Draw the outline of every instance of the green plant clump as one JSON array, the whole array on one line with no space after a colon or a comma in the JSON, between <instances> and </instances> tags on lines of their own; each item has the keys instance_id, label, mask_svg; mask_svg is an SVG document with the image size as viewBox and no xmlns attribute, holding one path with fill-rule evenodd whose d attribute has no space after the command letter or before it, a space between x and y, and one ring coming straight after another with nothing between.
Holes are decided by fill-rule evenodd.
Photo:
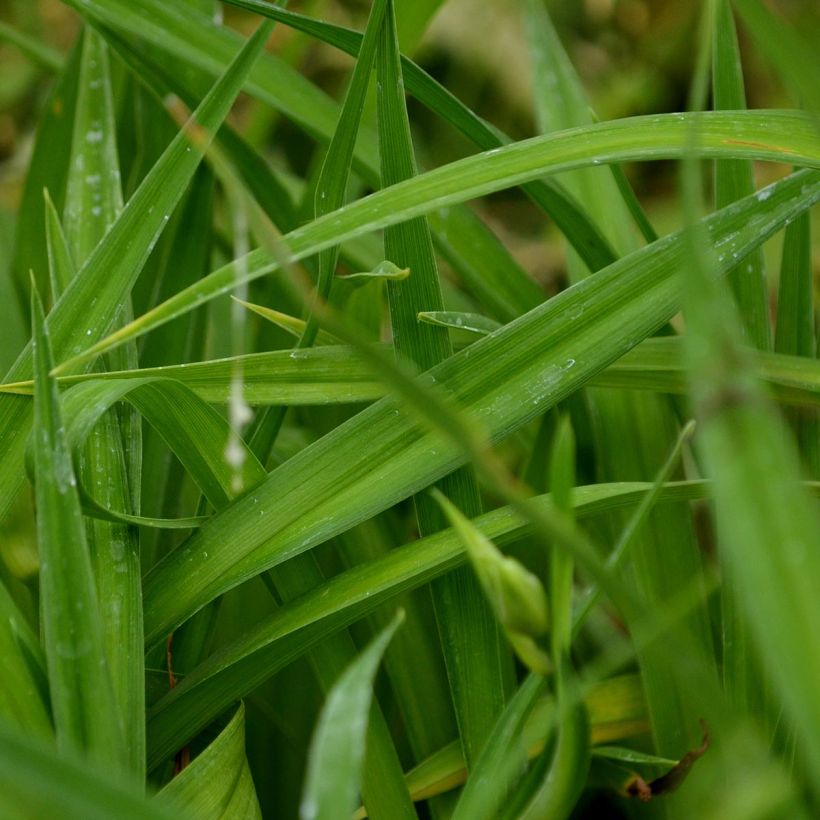
<instances>
[{"instance_id":1,"label":"green plant clump","mask_svg":"<svg viewBox=\"0 0 820 820\"><path fill-rule=\"evenodd\" d=\"M587 818L808 818L820 816L820 369L817 359L812 208L820 199L820 24L810 1L709 0L699 3L393 0L285 2L262 0L51 0L7 3L0 14L0 495L0 812L2 818L265 818L488 820Z\"/></svg>"}]
</instances>

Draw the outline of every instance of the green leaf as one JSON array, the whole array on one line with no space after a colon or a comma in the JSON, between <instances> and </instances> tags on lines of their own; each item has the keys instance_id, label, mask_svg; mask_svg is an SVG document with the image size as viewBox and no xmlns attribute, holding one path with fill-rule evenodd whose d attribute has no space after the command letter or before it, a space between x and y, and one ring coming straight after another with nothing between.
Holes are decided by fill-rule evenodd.
<instances>
[{"instance_id":1,"label":"green leaf","mask_svg":"<svg viewBox=\"0 0 820 820\"><path fill-rule=\"evenodd\" d=\"M321 542L423 488L464 462L466 455L447 437L419 429L414 416L386 397L275 470L254 491L219 514L146 576L145 587L146 641L150 646L222 591ZM450 389L473 418L479 418L493 438L502 438L567 395L669 319L679 308L680 289L674 271L684 249L679 235L640 250L558 296L515 323L455 354L429 373L440 385ZM820 191L810 172L796 175L771 187L765 210L754 196L706 219L703 224L721 251L718 272L731 265L735 254L748 253L788 219L808 207ZM231 533L230 549L214 549ZM201 561L202 552L211 552L210 561ZM610 341L604 350L598 342L602 337ZM189 574L193 563L198 567L195 578Z\"/></svg>"},{"instance_id":2,"label":"green leaf","mask_svg":"<svg viewBox=\"0 0 820 820\"><path fill-rule=\"evenodd\" d=\"M820 167L820 143L807 116L794 112L772 111L742 112L711 112L638 117L571 129L543 137L538 137L461 160L384 189L316 220L282 237L281 252L275 256L263 248L252 252L244 259L232 262L143 315L134 322L61 365L61 372L178 316L231 289L273 271L286 262L294 262L354 237L399 223L442 207L497 191L543 175L607 162L642 161L680 156L686 146L686 136L695 122L701 139L697 149L704 158L731 156L765 160L783 160L816 168ZM770 195L768 187L757 194L763 203ZM237 265L245 274L237 275Z\"/></svg>"},{"instance_id":3,"label":"green leaf","mask_svg":"<svg viewBox=\"0 0 820 820\"><path fill-rule=\"evenodd\" d=\"M182 195L202 156L203 140L207 143L226 115L247 74L263 46L269 32L269 24L263 24L222 78L215 85L184 130L178 134L86 263L81 268L49 316L49 328L57 356L64 358L93 339L105 334L167 221L167 217ZM0 397L0 490L0 518L4 515L22 480L22 460L31 407ZM27 347L9 372L8 379L25 379L31 375L31 350Z\"/></svg>"},{"instance_id":4,"label":"green leaf","mask_svg":"<svg viewBox=\"0 0 820 820\"><path fill-rule=\"evenodd\" d=\"M239 357L244 378L245 400L251 405L284 404L290 405L368 402L385 395L389 387L380 383L371 366L363 362L354 347L338 345L339 339L328 334L326 347L295 352L281 350L247 354ZM590 380L593 385L680 394L687 393L687 381L683 338L655 337L645 340ZM140 369L57 377L57 384L64 389L90 380L121 381L160 377L181 382L207 402L217 404L228 402L235 358ZM820 403L820 363L811 358L749 351L749 356L757 377L766 384L778 402L799 407L810 407ZM248 308L283 328L293 324L293 335L300 335L304 322L260 305ZM31 396L31 380L0 386L0 392Z\"/></svg>"},{"instance_id":5,"label":"green leaf","mask_svg":"<svg viewBox=\"0 0 820 820\"><path fill-rule=\"evenodd\" d=\"M352 569L311 591L258 624L231 644L223 647L190 674L149 711L149 769L170 754L236 699L250 692L258 685L330 633L362 617L374 608L468 560L463 539L451 528L391 551L386 557ZM579 518L594 516L619 507L637 503L651 488L650 484L620 483L575 488L573 506ZM531 532L531 524L507 506L473 519L473 525L499 545L512 542ZM666 486L661 497L668 501L705 497L707 486L702 482L687 482ZM552 505L548 496L532 502L548 508Z\"/></svg>"},{"instance_id":6,"label":"green leaf","mask_svg":"<svg viewBox=\"0 0 820 820\"><path fill-rule=\"evenodd\" d=\"M417 316L419 321L460 330L464 330L483 335L488 335L502 326L496 321L478 314L450 311L432 310L419 312Z\"/></svg>"},{"instance_id":7,"label":"green leaf","mask_svg":"<svg viewBox=\"0 0 820 820\"><path fill-rule=\"evenodd\" d=\"M60 411L56 386L49 374L52 365L50 346L39 299L33 290L32 305L33 345L35 372L33 455L35 474L35 489L45 652L48 669L50 694L58 745L61 750L83 754L120 772L126 768L127 754L106 662L101 623L78 494Z\"/></svg>"},{"instance_id":8,"label":"green leaf","mask_svg":"<svg viewBox=\"0 0 820 820\"><path fill-rule=\"evenodd\" d=\"M534 645L530 646L534 658L522 654L516 641L517 637L538 638L543 636L549 625L549 607L544 589L539 580L515 559L504 555L440 492L434 489L433 496L444 512L448 520L464 542L471 564L498 621L505 629L522 662L529 666L535 661L535 667L542 675L551 671L547 661Z\"/></svg>"},{"instance_id":9,"label":"green leaf","mask_svg":"<svg viewBox=\"0 0 820 820\"><path fill-rule=\"evenodd\" d=\"M4 724L0 724L0 813L7 817L28 820L58 816L67 820L110 820L113 816L125 820L185 820L193 817L183 808L171 812L155 802L149 802L132 786L125 786L112 777L106 761L92 766L72 756L57 755L52 748L33 738L14 733Z\"/></svg>"},{"instance_id":10,"label":"green leaf","mask_svg":"<svg viewBox=\"0 0 820 820\"><path fill-rule=\"evenodd\" d=\"M192 814L201 820L245 820L262 817L259 807L245 752L245 708L241 702L227 725L211 743L156 796L154 802L165 806L169 812Z\"/></svg>"},{"instance_id":11,"label":"green leaf","mask_svg":"<svg viewBox=\"0 0 820 820\"><path fill-rule=\"evenodd\" d=\"M371 271L350 273L343 276L338 276L336 282L350 282L354 285L365 284L371 281L401 281L407 278L411 272L409 268L399 268L391 262L387 261L381 263Z\"/></svg>"},{"instance_id":12,"label":"green leaf","mask_svg":"<svg viewBox=\"0 0 820 820\"><path fill-rule=\"evenodd\" d=\"M499 718L482 753L472 768L453 815L453 820L493 820L498 814L513 785L524 769L528 757L523 738L524 727L543 689L543 678L531 673L523 682Z\"/></svg>"},{"instance_id":13,"label":"green leaf","mask_svg":"<svg viewBox=\"0 0 820 820\"><path fill-rule=\"evenodd\" d=\"M115 135L116 131L107 46L95 31L88 29L84 32L64 213L66 249L59 248L63 238L47 204L47 238L54 239L55 246L48 251L55 297L63 295L76 274L72 260L84 264L116 219L123 205ZM86 532L98 599L107 662L131 768L138 778L144 778L145 745L143 644L139 534L122 522L87 521ZM75 470L81 486L94 483L103 495L102 504L132 513L132 498L138 496L138 488L131 489L125 449L138 463L141 459L141 429L127 417L113 412L103 416L87 440L84 459L75 459ZM137 362L134 343L117 351L111 358L121 366ZM129 294L119 319L131 317Z\"/></svg>"},{"instance_id":14,"label":"green leaf","mask_svg":"<svg viewBox=\"0 0 820 820\"><path fill-rule=\"evenodd\" d=\"M376 0L372 5L360 52L345 97L338 123L334 131L317 180L314 204L314 216L318 217L340 208L344 204L346 190L352 166L356 142L379 41L379 34L387 5L386 0ZM319 256L316 298L327 300L335 271L339 250L338 246L324 250ZM315 317L311 315L298 347L310 347L319 329Z\"/></svg>"},{"instance_id":15,"label":"green leaf","mask_svg":"<svg viewBox=\"0 0 820 820\"><path fill-rule=\"evenodd\" d=\"M76 268L62 223L55 207L47 190L45 190L46 246L47 250L49 275L53 300L57 301L76 273Z\"/></svg>"},{"instance_id":16,"label":"green leaf","mask_svg":"<svg viewBox=\"0 0 820 820\"><path fill-rule=\"evenodd\" d=\"M747 108L739 49L730 0L717 0L713 3L712 86L713 106L715 110L741 110ZM743 323L747 330L751 344L765 351L771 347L771 333L769 323L769 304L766 274L761 252L756 252L729 274L729 280L733 289ZM715 202L718 209L754 191L753 168L749 161L728 159L715 162Z\"/></svg>"},{"instance_id":17,"label":"green leaf","mask_svg":"<svg viewBox=\"0 0 820 820\"><path fill-rule=\"evenodd\" d=\"M307 325L306 321L258 304L243 301L232 297L246 308L276 325L298 338L304 334ZM339 344L340 340L327 332L319 329L313 343L320 345L330 345ZM288 354L292 361L310 357L310 353L297 353L294 357L293 352ZM245 398L250 402L251 398ZM288 404L293 403L287 400Z\"/></svg>"},{"instance_id":18,"label":"green leaf","mask_svg":"<svg viewBox=\"0 0 820 820\"><path fill-rule=\"evenodd\" d=\"M572 633L572 614L574 566L571 556L552 545L549 568L550 606L552 627L551 638L553 661L557 669L569 656ZM559 422L555 433L550 463L550 486L557 509L572 520L574 516L572 502L572 490L576 483L576 441L570 418L565 416Z\"/></svg>"},{"instance_id":19,"label":"green leaf","mask_svg":"<svg viewBox=\"0 0 820 820\"><path fill-rule=\"evenodd\" d=\"M72 145L64 211L65 232L75 260L80 264L86 261L122 209L122 193L115 135L116 131L107 46L97 33L90 29L84 31L72 138Z\"/></svg>"},{"instance_id":20,"label":"green leaf","mask_svg":"<svg viewBox=\"0 0 820 820\"><path fill-rule=\"evenodd\" d=\"M345 671L328 694L312 740L300 813L301 820L331 820L352 815L356 809L361 766L364 758L366 729L373 695L374 678L383 654L393 635L405 616L400 609L392 621Z\"/></svg>"},{"instance_id":21,"label":"green leaf","mask_svg":"<svg viewBox=\"0 0 820 820\"><path fill-rule=\"evenodd\" d=\"M476 758L506 700L505 689L512 673L511 654L504 648L497 625L475 578L465 569L444 576L431 586L432 599L458 727L468 763ZM443 299L429 225L423 216L386 228L384 235L385 257L400 267L413 271L407 280L389 282L387 289L393 343L397 357L425 371L447 358L453 351L445 329L416 321L419 312L444 309ZM388 186L416 178L417 170L406 105L394 12L395 4L390 1L379 41L377 76L379 142L382 182ZM468 467L444 477L439 485L441 491L452 498L470 517L481 512L481 501L475 473ZM430 534L445 525L439 509L426 494L413 499L420 534Z\"/></svg>"}]
</instances>

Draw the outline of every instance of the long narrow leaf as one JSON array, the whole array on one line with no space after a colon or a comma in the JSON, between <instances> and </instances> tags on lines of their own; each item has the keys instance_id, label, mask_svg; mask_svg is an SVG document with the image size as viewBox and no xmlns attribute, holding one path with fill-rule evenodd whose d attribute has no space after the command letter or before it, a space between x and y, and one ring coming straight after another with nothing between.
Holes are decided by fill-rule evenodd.
<instances>
[{"instance_id":1,"label":"long narrow leaf","mask_svg":"<svg viewBox=\"0 0 820 820\"><path fill-rule=\"evenodd\" d=\"M505 703L505 682L511 675L511 656L501 641L500 632L477 582L469 570L458 570L437 581L431 588L437 622L460 735L469 764L476 758ZM443 310L444 306L429 227L423 216L385 229L385 254L395 265L413 271L408 279L387 284L394 347L399 358L410 361L421 370L428 370L453 353L446 329L417 321L419 312ZM416 165L405 101L393 3L389 2L378 53L380 151L383 183L390 186L416 176ZM439 489L471 518L482 510L475 473L464 467L441 480ZM435 502L425 494L413 499L420 533L424 536L441 528L445 522Z\"/></svg>"},{"instance_id":2,"label":"long narrow leaf","mask_svg":"<svg viewBox=\"0 0 820 820\"><path fill-rule=\"evenodd\" d=\"M682 155L688 131L695 121L702 137L698 150L703 157L743 157L766 160L785 160L815 168L820 167L820 144L808 117L794 112L714 112L639 117L578 128L543 137L538 137L460 160L371 195L283 236L281 257L274 259L268 250L255 250L245 259L235 261L195 284L63 365L71 367L190 310L236 286L276 270L282 262L302 259L340 242L463 201L512 186L540 176L608 162L670 158ZM238 277L235 267L246 272ZM769 193L760 192L762 202Z\"/></svg>"},{"instance_id":3,"label":"long narrow leaf","mask_svg":"<svg viewBox=\"0 0 820 820\"><path fill-rule=\"evenodd\" d=\"M153 707L149 715L149 768L173 751L177 743L195 733L237 697L244 695L329 633L358 619L374 608L450 569L466 562L465 546L457 532L448 529L396 550L380 560L349 570L260 623L231 645L225 646L179 683L177 687ZM652 486L648 484L618 483L577 488L573 495L574 508L579 517L595 516L620 507L637 503ZM502 546L531 532L531 525L506 506L472 521L483 535ZM709 490L705 482L689 482L665 487L660 499L668 501L702 498ZM550 498L538 498L535 503L550 506Z\"/></svg>"},{"instance_id":4,"label":"long narrow leaf","mask_svg":"<svg viewBox=\"0 0 820 820\"><path fill-rule=\"evenodd\" d=\"M351 816L357 804L358 783L364 755L365 737L375 675L384 652L393 635L404 618L400 610L396 617L371 643L339 679L329 693L318 722L312 742L300 812L302 820L332 820L340 815Z\"/></svg>"},{"instance_id":5,"label":"long narrow leaf","mask_svg":"<svg viewBox=\"0 0 820 820\"><path fill-rule=\"evenodd\" d=\"M219 593L271 566L284 561L415 492L464 463L465 455L449 438L419 429L414 418L386 397L280 467L254 491L218 515L145 577L146 640L150 646ZM673 271L684 249L679 235L640 250L563 293L521 319L446 360L429 372L438 384L449 388L477 420L498 440L566 396L669 319L679 307L680 289ZM820 186L807 171L771 187L764 211L755 197L748 198L705 220L703 226L719 249L721 270L735 261L733 256L748 253L786 221L809 206L820 193ZM605 351L596 342L605 336L611 342ZM225 533L232 533L231 549L224 549ZM202 552L211 552L211 561L202 561ZM305 491L307 476L311 477L310 492Z\"/></svg>"},{"instance_id":6,"label":"long narrow leaf","mask_svg":"<svg viewBox=\"0 0 820 820\"><path fill-rule=\"evenodd\" d=\"M63 358L107 332L120 304L136 278L202 156L202 140L210 140L226 115L247 74L263 46L271 27L265 23L237 57L236 61L210 92L184 131L177 136L99 245L55 306L49 318L49 326L56 356ZM31 407L0 396L0 498L0 517L5 514L21 481L25 433L29 426ZM8 375L12 378L28 378L31 373L31 350L29 346L20 356ZM198 135L194 145L191 141L191 134Z\"/></svg>"},{"instance_id":7,"label":"long narrow leaf","mask_svg":"<svg viewBox=\"0 0 820 820\"><path fill-rule=\"evenodd\" d=\"M37 530L41 565L40 574L45 644L51 699L58 744L61 749L85 755L118 771L125 771L128 751L125 747L106 662L96 593L77 490L59 407L57 388L49 374L51 367L50 347L41 306L35 292L32 299L32 321L34 330L35 378L33 451L37 508Z\"/></svg>"}]
</instances>

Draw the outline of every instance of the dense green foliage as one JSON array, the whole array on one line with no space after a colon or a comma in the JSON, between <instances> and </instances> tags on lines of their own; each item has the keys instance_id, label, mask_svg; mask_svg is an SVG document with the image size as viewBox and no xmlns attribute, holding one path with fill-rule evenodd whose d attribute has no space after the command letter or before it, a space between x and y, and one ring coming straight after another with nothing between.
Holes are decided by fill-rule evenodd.
<instances>
[{"instance_id":1,"label":"dense green foliage","mask_svg":"<svg viewBox=\"0 0 820 820\"><path fill-rule=\"evenodd\" d=\"M820 420L811 209L820 199L820 28L808 4L710 0L697 4L501 2L486 14L468 0L313 1L297 12L265 0L54 0L0 24L0 123L15 123L0 194L0 663L0 815L11 818L377 818L810 818L820 813ZM626 42L648 50L654 37L671 56L662 81L649 64L606 54ZM582 59L603 60L613 72L606 96ZM34 32L33 23L64 27L57 49Z\"/></svg>"}]
</instances>

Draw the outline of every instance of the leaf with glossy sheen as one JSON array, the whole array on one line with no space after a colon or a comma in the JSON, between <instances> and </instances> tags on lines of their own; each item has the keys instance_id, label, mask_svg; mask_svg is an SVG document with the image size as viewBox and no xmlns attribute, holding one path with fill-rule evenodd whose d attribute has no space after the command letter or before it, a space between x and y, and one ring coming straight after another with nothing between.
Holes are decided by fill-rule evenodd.
<instances>
[{"instance_id":1,"label":"leaf with glossy sheen","mask_svg":"<svg viewBox=\"0 0 820 820\"><path fill-rule=\"evenodd\" d=\"M431 584L431 594L458 730L469 763L477 757L504 705L513 669L512 658L476 577L467 569L458 569ZM451 356L452 346L446 329L417 321L418 312L445 308L429 224L423 216L384 229L384 255L394 263L413 272L407 280L388 282L387 291L393 344L397 358L425 371ZM417 168L405 98L393 3L389 2L381 32L377 64L377 102L380 161L383 184L388 186L416 177ZM482 504L475 472L469 465L442 478L437 487L471 517L481 512ZM420 535L426 535L443 527L446 522L437 504L426 494L413 498Z\"/></svg>"},{"instance_id":2,"label":"leaf with glossy sheen","mask_svg":"<svg viewBox=\"0 0 820 820\"><path fill-rule=\"evenodd\" d=\"M820 169L820 141L808 116L797 112L769 111L711 112L638 117L594 124L524 141L459 160L377 192L311 222L283 236L278 254L262 248L219 269L62 365L62 371L141 334L242 284L272 272L287 262L298 261L341 242L447 206L510 187L541 176L597 164L679 157L686 150L688 131L697 123L699 137L698 152L705 158L735 157L788 162ZM763 203L769 195L767 188L757 194Z\"/></svg>"},{"instance_id":3,"label":"leaf with glossy sheen","mask_svg":"<svg viewBox=\"0 0 820 820\"><path fill-rule=\"evenodd\" d=\"M70 454L63 427L56 386L49 374L51 367L51 351L40 302L34 290L32 300L33 344L35 375L33 451L44 641L51 699L58 747L74 754L81 754L120 771L126 770L127 752L106 661L97 598Z\"/></svg>"},{"instance_id":4,"label":"leaf with glossy sheen","mask_svg":"<svg viewBox=\"0 0 820 820\"><path fill-rule=\"evenodd\" d=\"M93 29L83 31L83 45L64 212L66 249L60 247L63 238L47 205L49 249L49 258L55 298L60 297L76 274L73 262L84 263L118 216L122 203L114 111L107 45ZM97 592L104 647L131 769L139 779L144 777L145 741L144 715L145 705L144 669L141 662L143 645L139 537L136 530L120 522L94 520L85 524ZM136 464L141 464L141 428L127 411L105 414L86 440L84 459L75 459L75 472L81 484L95 483L104 503L133 513L133 499L139 496L129 484L140 474L129 475L125 448ZM123 346L111 358L117 368L136 363L136 345ZM120 314L124 318L130 318L130 293Z\"/></svg>"},{"instance_id":5,"label":"leaf with glossy sheen","mask_svg":"<svg viewBox=\"0 0 820 820\"><path fill-rule=\"evenodd\" d=\"M393 619L344 672L328 694L317 724L311 745L300 812L301 820L334 820L339 817L350 817L356 808L361 766L364 758L366 729L373 695L374 680L381 659L394 633L404 619L404 612L400 610Z\"/></svg>"},{"instance_id":6,"label":"leaf with glossy sheen","mask_svg":"<svg viewBox=\"0 0 820 820\"><path fill-rule=\"evenodd\" d=\"M357 620L376 607L467 561L463 541L454 530L448 529L390 552L383 558L349 570L306 594L263 621L233 642L221 648L194 670L149 711L149 769L173 752L179 743L190 738L238 697L243 696L330 633ZM576 488L573 494L574 511L580 519L636 503L653 487L649 484L620 483ZM487 537L502 545L520 538L531 531L531 526L507 506L483 515L471 522ZM704 481L667 485L661 499L668 501L701 498L709 491ZM549 507L551 502L548 496L534 502Z\"/></svg>"},{"instance_id":7,"label":"leaf with glossy sheen","mask_svg":"<svg viewBox=\"0 0 820 820\"><path fill-rule=\"evenodd\" d=\"M746 97L739 49L730 0L717 0L712 5L713 20L712 63L712 102L715 110L741 110L746 108ZM746 331L753 346L765 350L771 348L771 332L769 322L769 304L766 272L761 252L756 252L730 273L729 277ZM716 162L714 168L715 206L721 207L754 191L753 167L749 161L728 159Z\"/></svg>"},{"instance_id":8,"label":"leaf with glossy sheen","mask_svg":"<svg viewBox=\"0 0 820 820\"><path fill-rule=\"evenodd\" d=\"M339 345L339 339L329 336L325 347L297 352L280 350L246 354L240 360L245 382L245 400L251 405L285 404L290 405L368 402L384 396L388 390L373 373L372 368L363 362L354 348ZM645 340L590 380L592 385L682 394L687 392L686 366L683 360L684 338L654 337ZM216 404L228 402L235 358L132 370L57 377L58 386L65 388L91 380L124 381L148 378L166 378L182 383L207 402ZM812 407L820 403L820 362L809 357L749 351L757 378L764 382L778 401L787 405ZM31 396L32 381L0 386L0 392ZM275 311L256 305L254 311L276 323L281 319ZM304 328L304 321L294 319L295 336Z\"/></svg>"},{"instance_id":9,"label":"leaf with glossy sheen","mask_svg":"<svg viewBox=\"0 0 820 820\"><path fill-rule=\"evenodd\" d=\"M128 203L120 216L66 290L51 312L48 323L56 356L62 358L106 333L162 230L172 209L180 199L202 156L202 139L209 140L223 120L267 38L270 27L264 24L250 40L223 77L219 80L197 110L185 130L179 133ZM22 480L23 451L31 417L31 407L10 397L0 396L0 518L7 511ZM25 379L31 377L31 348L27 347L7 375L7 379ZM190 142L195 134L200 142Z\"/></svg>"},{"instance_id":10,"label":"leaf with glossy sheen","mask_svg":"<svg viewBox=\"0 0 820 820\"><path fill-rule=\"evenodd\" d=\"M342 425L280 467L248 495L221 512L148 574L145 580L146 641L150 646L224 590L323 541L423 488L465 462L463 450L448 437L418 428L415 416L388 396ZM674 270L685 248L680 236L676 234L638 251L566 291L510 325L468 347L431 370L426 378L433 379L497 441L568 395L668 320L680 307L680 285ZM716 271L725 270L737 256L750 252L783 224L820 197L820 181L809 171L770 187L765 210L754 196L704 220L703 226L721 253ZM213 556L203 561L203 551Z\"/></svg>"},{"instance_id":11,"label":"leaf with glossy sheen","mask_svg":"<svg viewBox=\"0 0 820 820\"><path fill-rule=\"evenodd\" d=\"M251 820L262 816L259 807L245 752L245 707L241 702L227 725L212 742L155 797L155 802L165 806L170 811L195 815L200 820Z\"/></svg>"}]
</instances>

